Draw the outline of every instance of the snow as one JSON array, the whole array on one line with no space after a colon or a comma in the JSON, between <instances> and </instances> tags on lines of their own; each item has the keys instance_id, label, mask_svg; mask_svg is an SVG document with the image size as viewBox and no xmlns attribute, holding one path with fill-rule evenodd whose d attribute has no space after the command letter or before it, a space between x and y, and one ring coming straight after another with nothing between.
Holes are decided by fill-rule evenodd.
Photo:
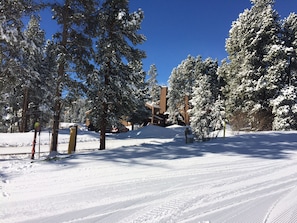
<instances>
[{"instance_id":1,"label":"snow","mask_svg":"<svg viewBox=\"0 0 297 223\"><path fill-rule=\"evenodd\" d=\"M122 223L141 222L158 222L232 223L257 222L274 223L297 222L297 131L281 132L239 133L228 130L226 138L221 137L202 143L185 144L184 135L184 127L176 126L165 128L154 126L148 126L137 130L119 134L111 134L107 136L107 150L96 150L99 146L99 135L93 132L79 131L77 139L77 152L69 156L64 155L68 149L69 130L61 130L59 134L59 152L63 153L58 160L44 161L49 149L50 133L43 131L37 141L37 151L40 143L40 158L31 163L29 156L34 133L0 133L0 222L101 222L118 222Z\"/></svg>"},{"instance_id":2,"label":"snow","mask_svg":"<svg viewBox=\"0 0 297 223\"><path fill-rule=\"evenodd\" d=\"M120 11L118 14L118 18L116 19L121 20L125 17L126 13L124 11Z\"/></svg>"}]
</instances>

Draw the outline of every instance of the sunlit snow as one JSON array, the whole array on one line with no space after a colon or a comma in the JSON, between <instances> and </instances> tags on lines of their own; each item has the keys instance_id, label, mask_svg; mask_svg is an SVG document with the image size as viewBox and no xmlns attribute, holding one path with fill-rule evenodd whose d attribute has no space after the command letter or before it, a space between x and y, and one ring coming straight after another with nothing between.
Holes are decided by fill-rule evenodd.
<instances>
[{"instance_id":1,"label":"sunlit snow","mask_svg":"<svg viewBox=\"0 0 297 223\"><path fill-rule=\"evenodd\" d=\"M50 136L49 132L43 131L37 141L37 159L32 163L29 154L17 154L3 155L10 153L30 153L34 133L0 134L0 214L0 221L5 223L14 222L56 222L119 222L123 223L140 222L172 222L245 223L273 223L297 222L297 131L281 132L241 133L229 131L224 139L221 131L218 138L202 143L185 144L184 135L184 127L176 126L165 128L154 126L148 126L137 130L107 137L107 150L99 151L99 133L79 131L76 153L68 157L60 154L60 160L42 161L48 153ZM65 155L68 147L69 129L59 131L59 152ZM38 160L39 147L41 152Z\"/></svg>"}]
</instances>

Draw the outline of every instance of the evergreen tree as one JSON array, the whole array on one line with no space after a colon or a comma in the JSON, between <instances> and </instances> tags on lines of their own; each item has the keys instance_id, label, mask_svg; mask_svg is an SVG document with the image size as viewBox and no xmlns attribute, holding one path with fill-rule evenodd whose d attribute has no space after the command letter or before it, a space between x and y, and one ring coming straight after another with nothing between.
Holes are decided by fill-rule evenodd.
<instances>
[{"instance_id":1,"label":"evergreen tree","mask_svg":"<svg viewBox=\"0 0 297 223\"><path fill-rule=\"evenodd\" d=\"M222 128L223 119L223 115L222 113L224 109L223 102L220 98L220 85L218 80L217 71L218 66L217 61L213 61L211 58L207 58L203 63L199 65L199 70L196 69L197 73L195 84L193 87L193 93L190 102L191 105L189 111L191 127L193 131L199 140L205 140L209 138L212 131L217 130Z\"/></svg>"},{"instance_id":2,"label":"evergreen tree","mask_svg":"<svg viewBox=\"0 0 297 223\"><path fill-rule=\"evenodd\" d=\"M209 76L205 75L202 74L199 80L194 81L196 85L197 86L193 87L193 96L191 100L190 100L192 108L189 110L190 116L191 127L194 133L198 139L203 141L207 139L208 139L211 128L210 124L211 124L212 120L211 111L213 107L213 96L211 91L210 78Z\"/></svg>"},{"instance_id":3,"label":"evergreen tree","mask_svg":"<svg viewBox=\"0 0 297 223\"><path fill-rule=\"evenodd\" d=\"M90 61L92 42L89 35L88 26L90 17L94 12L96 7L94 0L87 0L83 1L77 0L64 0L64 1L52 4L53 17L61 28L60 32L59 32L54 35L57 49L54 49L57 54L57 75L54 83L55 93L53 111L53 119L52 136L50 156L55 156L57 152L59 123L63 102L62 92L68 88L68 92L78 92L75 88L79 86L75 80L84 79L91 68Z\"/></svg>"},{"instance_id":4,"label":"evergreen tree","mask_svg":"<svg viewBox=\"0 0 297 223\"><path fill-rule=\"evenodd\" d=\"M290 85L282 89L278 97L273 100L271 100L271 104L273 107L273 111L272 111L275 116L273 122L273 130L286 130L297 129L297 88L294 86Z\"/></svg>"},{"instance_id":5,"label":"evergreen tree","mask_svg":"<svg viewBox=\"0 0 297 223\"><path fill-rule=\"evenodd\" d=\"M180 116L180 109L183 109L183 101L181 101L181 98L180 91L177 90L180 82L180 72L178 68L174 68L171 73L170 77L169 78L169 86L168 99L167 104L168 108L167 110L169 114L168 121L174 123L178 123L178 121L182 119Z\"/></svg>"},{"instance_id":6,"label":"evergreen tree","mask_svg":"<svg viewBox=\"0 0 297 223\"><path fill-rule=\"evenodd\" d=\"M221 95L219 95L214 102L211 111L212 121L211 119L210 127L212 131L221 130L226 124L225 104L225 102L221 97Z\"/></svg>"},{"instance_id":7,"label":"evergreen tree","mask_svg":"<svg viewBox=\"0 0 297 223\"><path fill-rule=\"evenodd\" d=\"M274 116L273 125L273 130L284 130L297 129L297 125L296 120L297 116L296 112L297 104L296 96L297 92L297 63L296 59L297 43L297 16L295 13L291 13L288 18L284 19L282 24L283 32L282 39L284 44L283 48L284 62L286 68L284 81L281 86L281 89L275 99L271 100L272 112Z\"/></svg>"},{"instance_id":8,"label":"evergreen tree","mask_svg":"<svg viewBox=\"0 0 297 223\"><path fill-rule=\"evenodd\" d=\"M218 61L210 58L207 58L207 59L203 61L203 66L202 73L208 76L211 84L211 89L210 89L212 93L214 98L218 98L221 93L221 88L223 83L221 83L217 73L218 69Z\"/></svg>"},{"instance_id":9,"label":"evergreen tree","mask_svg":"<svg viewBox=\"0 0 297 223\"><path fill-rule=\"evenodd\" d=\"M142 69L142 63L138 63L138 65L134 66L133 70L135 70L132 72L137 74L135 75L139 75L143 77L141 81L140 81L138 85L138 89L135 89L135 100L136 98L135 104L135 108L132 113L130 112L127 116L126 120L127 120L132 123L132 128L134 128L134 124L139 123L137 124L142 124L146 121L150 114L150 111L146 108L145 103L149 100L148 93L148 85L146 81L145 83L145 78L146 74L145 73Z\"/></svg>"},{"instance_id":10,"label":"evergreen tree","mask_svg":"<svg viewBox=\"0 0 297 223\"><path fill-rule=\"evenodd\" d=\"M155 64L154 64L152 65L151 65L149 70L148 73L148 77L149 75L148 81L147 79L149 93L150 99L151 102L155 102L159 100L160 98L160 86L158 85L157 76L157 69Z\"/></svg>"},{"instance_id":11,"label":"evergreen tree","mask_svg":"<svg viewBox=\"0 0 297 223\"><path fill-rule=\"evenodd\" d=\"M203 66L202 60L200 56L195 58L189 55L177 68L174 68L169 78L169 82L168 103L167 101L168 106L169 120L174 123L178 123L180 120L184 123L188 124L187 118L188 116L187 112L188 106L187 101L191 99L192 92L192 88L196 79L197 73L199 73Z\"/></svg>"},{"instance_id":12,"label":"evergreen tree","mask_svg":"<svg viewBox=\"0 0 297 223\"><path fill-rule=\"evenodd\" d=\"M40 108L42 112L42 124L44 124L48 122L48 120L51 120L53 116L54 111L54 107L55 89L55 83L57 79L58 75L57 76L58 66L58 47L56 43L52 40L47 40L44 51L44 57L42 63L42 71L40 74L41 81L42 85L41 85L40 89L43 93L42 98L42 105Z\"/></svg>"},{"instance_id":13,"label":"evergreen tree","mask_svg":"<svg viewBox=\"0 0 297 223\"><path fill-rule=\"evenodd\" d=\"M11 124L19 120L17 118L17 113L20 108L21 102L21 94L19 90L16 86L19 85L24 69L22 65L22 60L21 56L23 55L22 51L26 41L22 31L24 25L22 20L23 16L31 14L35 10L37 10L37 5L34 1L30 0L10 0L6 1L2 1L0 5L0 10L1 14L0 19L0 83L0 98L5 96L5 107L10 108L11 113L12 113L11 117L14 117L14 120L11 120Z\"/></svg>"},{"instance_id":14,"label":"evergreen tree","mask_svg":"<svg viewBox=\"0 0 297 223\"><path fill-rule=\"evenodd\" d=\"M40 27L40 21L39 17L35 16L31 16L28 26L24 33L25 40L24 43L22 57L22 64L23 70L19 85L16 87L23 92L22 95L23 100L22 103L22 116L21 131L28 131L28 123L32 129L34 121L35 121L41 117L41 112L39 108L42 104L42 96L44 93L41 80L42 67L42 63L44 56L43 52L45 41L45 35L44 31ZM32 120L31 121L28 119L31 115Z\"/></svg>"},{"instance_id":15,"label":"evergreen tree","mask_svg":"<svg viewBox=\"0 0 297 223\"><path fill-rule=\"evenodd\" d=\"M288 64L287 65L287 84L290 85L297 86L297 14L293 13L291 13L283 22L283 36L282 38L284 42L285 50L287 56L287 60Z\"/></svg>"},{"instance_id":16,"label":"evergreen tree","mask_svg":"<svg viewBox=\"0 0 297 223\"><path fill-rule=\"evenodd\" d=\"M95 30L94 37L96 40L96 50L94 60L96 67L94 71L88 78L89 96L93 104L93 110L92 114L97 121L97 125L100 129L100 149L105 149L105 135L107 126L113 121L117 121L121 117L132 113L138 104L138 99L136 93L140 86L141 87L144 75L140 65L142 60L145 56L144 52L133 47L144 42L145 37L138 33L142 21L144 16L141 10L129 14L128 0L105 0L100 7L97 18L94 22L100 26Z\"/></svg>"},{"instance_id":17,"label":"evergreen tree","mask_svg":"<svg viewBox=\"0 0 297 223\"><path fill-rule=\"evenodd\" d=\"M274 98L277 94L280 88L279 83L283 83L285 66L283 49L281 43L280 37L281 29L277 12L272 8L273 4L273 0L252 0L253 6L241 13L237 21L233 22L232 27L229 33L229 37L226 42L226 47L229 57L230 63L224 67L223 77L227 85L224 90L227 101L228 114L236 118L236 116L245 117L247 118L241 122L248 122L251 128L260 130L265 129L270 129L272 121L272 113L269 100Z\"/></svg>"},{"instance_id":18,"label":"evergreen tree","mask_svg":"<svg viewBox=\"0 0 297 223\"><path fill-rule=\"evenodd\" d=\"M69 101L68 104L67 102L63 108L63 114L61 114L61 120L65 121L63 122L78 123L85 123L87 109L88 107L88 103L86 98L81 97L73 101Z\"/></svg>"}]
</instances>

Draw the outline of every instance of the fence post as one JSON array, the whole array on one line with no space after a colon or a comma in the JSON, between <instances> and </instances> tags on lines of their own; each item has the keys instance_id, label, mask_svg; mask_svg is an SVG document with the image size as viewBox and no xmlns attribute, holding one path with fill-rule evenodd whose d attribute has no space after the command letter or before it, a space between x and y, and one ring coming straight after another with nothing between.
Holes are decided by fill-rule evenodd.
<instances>
[{"instance_id":1,"label":"fence post","mask_svg":"<svg viewBox=\"0 0 297 223\"><path fill-rule=\"evenodd\" d=\"M68 150L68 154L72 154L70 153L75 152L76 148L77 134L77 125L70 127L70 136Z\"/></svg>"}]
</instances>

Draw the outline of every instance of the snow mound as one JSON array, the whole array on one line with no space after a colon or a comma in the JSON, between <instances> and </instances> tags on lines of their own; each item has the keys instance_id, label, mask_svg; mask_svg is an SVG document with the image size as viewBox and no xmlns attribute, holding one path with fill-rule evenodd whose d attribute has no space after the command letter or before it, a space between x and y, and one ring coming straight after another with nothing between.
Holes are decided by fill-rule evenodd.
<instances>
[{"instance_id":1,"label":"snow mound","mask_svg":"<svg viewBox=\"0 0 297 223\"><path fill-rule=\"evenodd\" d=\"M163 138L173 138L180 134L183 130L176 131L176 129L167 128L153 125L149 125L136 130L130 131L126 133L122 133L117 136L120 138Z\"/></svg>"}]
</instances>

